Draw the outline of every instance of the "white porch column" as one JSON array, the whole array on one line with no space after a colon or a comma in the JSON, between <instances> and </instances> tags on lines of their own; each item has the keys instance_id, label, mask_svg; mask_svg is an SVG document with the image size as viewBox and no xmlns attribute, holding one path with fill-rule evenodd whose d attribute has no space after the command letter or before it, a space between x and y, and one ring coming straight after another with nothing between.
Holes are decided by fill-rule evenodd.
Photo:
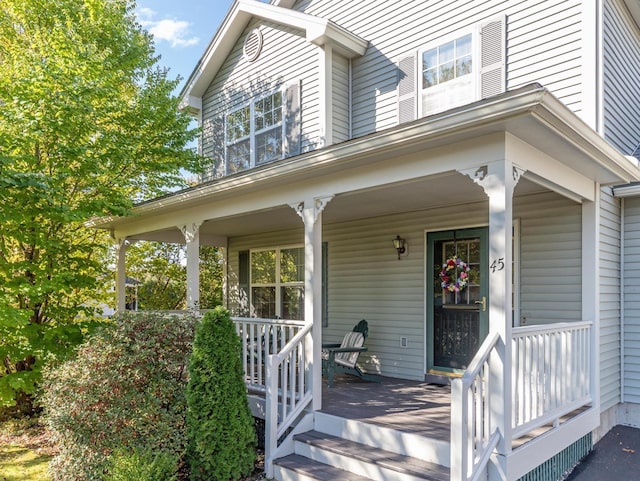
<instances>
[{"instance_id":1,"label":"white porch column","mask_svg":"<svg viewBox=\"0 0 640 481\"><path fill-rule=\"evenodd\" d=\"M116 271L116 308L117 312L124 312L126 308L126 253L128 242L126 239L116 239L117 262Z\"/></svg>"},{"instance_id":2,"label":"white porch column","mask_svg":"<svg viewBox=\"0 0 640 481\"><path fill-rule=\"evenodd\" d=\"M198 310L200 305L199 288L200 281L199 268L199 250L200 244L199 229L202 222L194 222L180 227L185 238L186 244L186 285L187 309L192 310Z\"/></svg>"},{"instance_id":3,"label":"white porch column","mask_svg":"<svg viewBox=\"0 0 640 481\"><path fill-rule=\"evenodd\" d=\"M596 428L600 421L598 414L600 410L600 346L599 342L600 326L600 256L599 252L600 230L599 214L601 206L601 194L600 185L595 183L594 201L590 202L585 200L582 205L582 320L592 321L591 338L590 392L593 398L593 411L597 414L594 422Z\"/></svg>"},{"instance_id":4,"label":"white porch column","mask_svg":"<svg viewBox=\"0 0 640 481\"><path fill-rule=\"evenodd\" d=\"M313 411L321 409L322 403L322 351L321 347L322 325L322 211L333 196L313 198L292 206L304 221L305 287L304 311L306 324L312 324L311 336L307 339L305 356L307 364L306 368L310 373L312 388L312 407Z\"/></svg>"},{"instance_id":5,"label":"white porch column","mask_svg":"<svg viewBox=\"0 0 640 481\"><path fill-rule=\"evenodd\" d=\"M500 467L490 465L490 480L505 479L506 468L506 456L511 452L512 424L512 378L511 374L512 352L512 286L513 274L512 270L513 254L513 191L523 171L515 166L508 160L500 160L474 170L464 172L483 188L489 199L489 260L488 271L489 297L488 301L489 317L489 331L499 333L500 337L497 348L497 355L490 359L490 395L492 399L491 430L497 428L502 435L497 448L498 455L496 461Z\"/></svg>"}]
</instances>

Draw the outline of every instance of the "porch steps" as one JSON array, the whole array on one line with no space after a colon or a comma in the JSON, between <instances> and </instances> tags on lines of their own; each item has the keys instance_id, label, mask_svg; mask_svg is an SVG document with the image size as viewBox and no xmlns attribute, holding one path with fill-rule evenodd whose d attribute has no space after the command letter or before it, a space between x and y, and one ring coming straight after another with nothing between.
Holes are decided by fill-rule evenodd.
<instances>
[{"instance_id":1,"label":"porch steps","mask_svg":"<svg viewBox=\"0 0 640 481\"><path fill-rule=\"evenodd\" d=\"M371 478L364 477L326 464L311 460L301 455L292 454L277 460L274 467L276 479L280 481L316 481L320 480L361 481L371 481Z\"/></svg>"},{"instance_id":2,"label":"porch steps","mask_svg":"<svg viewBox=\"0 0 640 481\"><path fill-rule=\"evenodd\" d=\"M449 451L448 444L369 423L341 418L316 412L313 430L294 435L294 453L274 461L275 479L279 481L328 481L333 480L374 481L446 481L450 478L448 465Z\"/></svg>"}]
</instances>

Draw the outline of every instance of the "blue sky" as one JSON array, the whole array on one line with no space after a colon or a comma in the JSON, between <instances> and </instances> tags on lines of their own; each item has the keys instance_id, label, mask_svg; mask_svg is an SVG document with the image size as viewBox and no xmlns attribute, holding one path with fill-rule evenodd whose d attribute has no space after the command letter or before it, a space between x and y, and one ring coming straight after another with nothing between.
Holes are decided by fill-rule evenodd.
<instances>
[{"instance_id":1,"label":"blue sky","mask_svg":"<svg viewBox=\"0 0 640 481\"><path fill-rule=\"evenodd\" d=\"M179 75L183 79L176 93L179 92L186 78L188 78L232 4L232 0L138 0L136 11L140 24L154 36L156 51L161 57L159 64L170 69L170 77L174 78Z\"/></svg>"}]
</instances>

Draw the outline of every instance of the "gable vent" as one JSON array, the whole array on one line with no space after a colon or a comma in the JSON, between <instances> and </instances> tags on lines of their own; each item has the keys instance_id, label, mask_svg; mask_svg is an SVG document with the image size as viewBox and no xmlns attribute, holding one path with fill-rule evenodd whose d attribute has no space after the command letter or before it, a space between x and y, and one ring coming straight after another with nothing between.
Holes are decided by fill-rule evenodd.
<instances>
[{"instance_id":1,"label":"gable vent","mask_svg":"<svg viewBox=\"0 0 640 481\"><path fill-rule=\"evenodd\" d=\"M244 57L247 61L252 62L256 60L259 56L261 52L263 43L263 38L262 34L260 30L256 28L250 31L247 36L244 43L243 49Z\"/></svg>"}]
</instances>

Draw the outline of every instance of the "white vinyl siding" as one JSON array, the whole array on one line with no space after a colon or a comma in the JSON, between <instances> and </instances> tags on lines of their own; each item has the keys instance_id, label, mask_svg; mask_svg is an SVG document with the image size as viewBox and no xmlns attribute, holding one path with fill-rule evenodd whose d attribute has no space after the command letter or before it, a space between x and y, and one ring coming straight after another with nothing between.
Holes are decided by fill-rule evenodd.
<instances>
[{"instance_id":1,"label":"white vinyl siding","mask_svg":"<svg viewBox=\"0 0 640 481\"><path fill-rule=\"evenodd\" d=\"M520 2L508 11L508 53L508 90L537 81L547 88L573 111L579 113L582 109L581 101L582 97L582 10L588 7L578 0L553 0L542 2Z\"/></svg>"},{"instance_id":2,"label":"white vinyl siding","mask_svg":"<svg viewBox=\"0 0 640 481\"><path fill-rule=\"evenodd\" d=\"M359 362L368 370L379 370L384 375L412 379L423 379L425 363L425 232L483 225L488 224L488 204L484 202L454 207L448 207L323 225L323 239L328 246L328 327L323 328L323 342L338 342L361 318L369 322L368 352L362 355ZM528 324L542 324L547 322L580 320L581 209L579 205L552 193L518 197L514 201L514 215L520 219L521 237L521 300ZM303 239L302 225L299 229L230 239L229 266L230 308L236 307L239 252L281 245L299 244ZM408 254L399 260L391 240L400 234L407 242ZM400 348L401 337L408 338L408 347Z\"/></svg>"},{"instance_id":3,"label":"white vinyl siding","mask_svg":"<svg viewBox=\"0 0 640 481\"><path fill-rule=\"evenodd\" d=\"M334 143L357 137L398 125L398 61L417 54L418 50L459 32L476 29L490 19L506 18L506 69L500 75L508 90L538 81L578 114L582 111L583 87L583 9L590 8L580 0L548 0L544 2L524 2L517 0L490 2L471 0L456 2L440 2L371 0L366 6L366 15L352 3L339 0L297 1L294 9L329 20L370 42L365 55L349 61L336 55L333 64L333 118L330 122ZM222 126L224 113L292 79L300 79L301 117L301 153L322 146L320 100L318 71L319 47L309 43L300 31L252 20L203 97L203 154L214 159L221 158L215 146L225 141L216 136ZM259 25L264 37L262 52L256 62L248 62L242 55L242 47L246 33ZM625 97L626 92L608 93L614 100L609 108L617 115L625 104L632 105ZM610 135L621 135L614 116L607 114ZM609 32L604 42L614 39L629 39L628 32ZM214 177L222 175L219 166L214 166L210 174ZM628 116L640 112L640 108L629 108ZM626 138L618 144L627 146L631 139ZM634 59L626 66L639 64L638 59ZM631 85L628 77L621 85Z\"/></svg>"},{"instance_id":4,"label":"white vinyl siding","mask_svg":"<svg viewBox=\"0 0 640 481\"><path fill-rule=\"evenodd\" d=\"M638 90L640 75L640 31L624 8L620 6L618 1L608 0L604 2L604 46L603 59L604 81L604 137L624 154L631 154L640 142L640 97Z\"/></svg>"},{"instance_id":5,"label":"white vinyl siding","mask_svg":"<svg viewBox=\"0 0 640 481\"><path fill-rule=\"evenodd\" d=\"M620 201L612 197L610 187L604 187L601 192L600 244L600 392L601 410L604 411L620 402L620 317L621 313L620 304L620 291L622 284L620 272L620 241L621 235L620 208Z\"/></svg>"},{"instance_id":6,"label":"white vinyl siding","mask_svg":"<svg viewBox=\"0 0 640 481\"><path fill-rule=\"evenodd\" d=\"M625 204L624 235L624 257L625 261L624 272L624 372L624 402L640 403L640 198L628 198L624 200Z\"/></svg>"},{"instance_id":7,"label":"white vinyl siding","mask_svg":"<svg viewBox=\"0 0 640 481\"><path fill-rule=\"evenodd\" d=\"M352 136L357 137L396 125L398 121L397 74L397 62L421 48L446 36L471 29L488 20L504 15L507 19L507 59L506 88L511 89L533 82L540 82L576 112L581 112L582 78L582 8L586 8L581 0L551 0L543 2L523 2L519 0L492 2L473 0L454 2L427 2L416 0L393 2L386 0L372 0L366 3L366 16L351 3L338 0L303 1L296 2L296 9L310 14L328 18L357 35L369 41L370 45L364 57L353 60L353 113Z\"/></svg>"},{"instance_id":8,"label":"white vinyl siding","mask_svg":"<svg viewBox=\"0 0 640 481\"><path fill-rule=\"evenodd\" d=\"M333 128L333 142L338 143L350 139L350 84L349 60L339 55L334 53L333 58L332 72L333 76L333 91L332 100L333 120L332 124Z\"/></svg>"},{"instance_id":9,"label":"white vinyl siding","mask_svg":"<svg viewBox=\"0 0 640 481\"><path fill-rule=\"evenodd\" d=\"M229 112L267 94L295 80L300 82L300 98L302 105L299 112L301 123L300 151L314 150L319 145L320 139L319 107L318 52L316 47L308 43L301 33L291 29L276 28L255 20L250 23L203 96L202 153L216 162L212 173L215 178L224 174L222 159L224 151L220 152L219 146L224 144L224 137L220 138L220 132L224 132L224 117ZM248 62L243 56L243 44L246 34L259 25L264 39L261 54L255 62Z\"/></svg>"},{"instance_id":10,"label":"white vinyl siding","mask_svg":"<svg viewBox=\"0 0 640 481\"><path fill-rule=\"evenodd\" d=\"M514 206L514 216L520 218L520 262L521 266L520 323L523 326L582 320L581 294L582 260L581 239L582 219L580 206L558 196L548 194L518 199Z\"/></svg>"}]
</instances>

